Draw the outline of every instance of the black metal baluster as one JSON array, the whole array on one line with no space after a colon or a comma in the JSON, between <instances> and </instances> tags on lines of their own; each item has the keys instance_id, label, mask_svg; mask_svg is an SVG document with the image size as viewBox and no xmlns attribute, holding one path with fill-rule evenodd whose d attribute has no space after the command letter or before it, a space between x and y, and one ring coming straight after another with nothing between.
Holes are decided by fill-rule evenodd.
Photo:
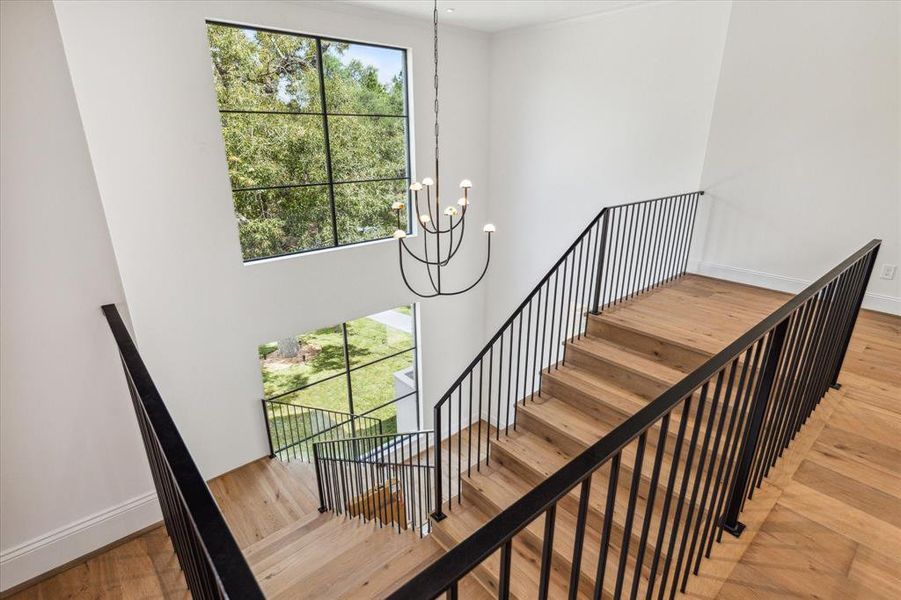
<instances>
[{"instance_id":1,"label":"black metal baluster","mask_svg":"<svg viewBox=\"0 0 901 600\"><path fill-rule=\"evenodd\" d=\"M658 599L662 600L666 590L670 567L672 563L676 540L679 532L681 517L689 481L692 473L692 466L705 406L709 381L702 385L695 416L691 439L687 450L685 466L682 472L681 484L673 520L673 525L661 578L661 584Z\"/></svg>"},{"instance_id":2,"label":"black metal baluster","mask_svg":"<svg viewBox=\"0 0 901 600\"><path fill-rule=\"evenodd\" d=\"M458 469L458 475L457 479L458 485L458 506L461 502L462 494L462 470L461 466L462 462L462 438L463 434L462 421L462 385L457 385L458 407L458 420L457 441L458 455L457 459Z\"/></svg>"},{"instance_id":3,"label":"black metal baluster","mask_svg":"<svg viewBox=\"0 0 901 600\"><path fill-rule=\"evenodd\" d=\"M693 396L688 396L684 401L681 412L679 429L676 438L664 500L652 562L648 578L648 586L645 599L650 600L655 586L656 577L667 527L667 522L681 456L681 451L685 436Z\"/></svg>"},{"instance_id":4,"label":"black metal baluster","mask_svg":"<svg viewBox=\"0 0 901 600\"><path fill-rule=\"evenodd\" d=\"M550 336L548 352L546 359L546 370L549 371L552 365L552 361L555 354L555 319L558 312L557 305L557 298L559 279L559 265L554 272L554 290L551 313ZM559 345L559 339L557 343Z\"/></svg>"},{"instance_id":5,"label":"black metal baluster","mask_svg":"<svg viewBox=\"0 0 901 600\"><path fill-rule=\"evenodd\" d=\"M724 375L724 368L717 373L714 393L711 399L707 422L705 428L704 438L698 460L697 467L693 482L691 498L688 504L688 508L673 577L673 583L670 593L670 600L674 599L682 568L692 520L697 504L697 499L702 477L707 461L707 455L715 418L717 414ZM720 412L725 414L725 404ZM705 391L702 387L702 399ZM678 509L681 508L681 497ZM677 518L676 524L677 528L679 523Z\"/></svg>"},{"instance_id":6,"label":"black metal baluster","mask_svg":"<svg viewBox=\"0 0 901 600\"><path fill-rule=\"evenodd\" d=\"M513 399L514 403L514 431L516 431L519 398L522 397L524 402L525 392L520 392L520 376L522 360L522 312L520 312L518 319L518 336L517 347L516 370L514 395ZM526 349L528 355L528 346Z\"/></svg>"},{"instance_id":7,"label":"black metal baluster","mask_svg":"<svg viewBox=\"0 0 901 600\"><path fill-rule=\"evenodd\" d=\"M431 517L436 521L442 521L446 516L443 511L442 469L441 448L441 402L435 405L433 422L435 434L435 438L434 442L435 446L435 511Z\"/></svg>"},{"instance_id":8,"label":"black metal baluster","mask_svg":"<svg viewBox=\"0 0 901 600\"><path fill-rule=\"evenodd\" d=\"M738 359L736 357L729 367L729 374L722 403L716 431L713 437L713 447L710 455L710 459L706 466L706 476L700 502L697 506L697 516L687 557L685 563L686 567L682 578L681 589L684 593L687 580L695 554L701 526L705 513L709 514L712 507L708 507L708 500L712 482L713 472L713 467L719 454L723 430L726 420L727 413L731 405L731 414L733 419L738 408L738 403L732 401L732 392ZM719 389L716 390L714 403L719 395ZM691 520L690 516L685 523L690 524ZM699 469L698 474L698 479L703 470Z\"/></svg>"},{"instance_id":9,"label":"black metal baluster","mask_svg":"<svg viewBox=\"0 0 901 600\"><path fill-rule=\"evenodd\" d=\"M630 545L635 511L638 498L646 443L647 433L643 432L639 435L634 466L625 522L623 528L623 534L620 551L620 560L618 565L614 596L617 600L621 597ZM646 510L651 511L650 505Z\"/></svg>"},{"instance_id":10,"label":"black metal baluster","mask_svg":"<svg viewBox=\"0 0 901 600\"><path fill-rule=\"evenodd\" d=\"M576 266L575 253L573 252L573 259L570 264L569 285L563 288L567 290L566 297L566 303L565 318L561 318L562 340L562 358L561 360L558 347L558 365L562 359L562 364L565 365L566 349L566 345L570 338L571 328L571 318L573 311L572 301L575 284Z\"/></svg>"},{"instance_id":11,"label":"black metal baluster","mask_svg":"<svg viewBox=\"0 0 901 600\"><path fill-rule=\"evenodd\" d=\"M499 582L498 595L499 600L508 600L510 596L510 575L511 561L512 539L505 542L501 549Z\"/></svg>"},{"instance_id":12,"label":"black metal baluster","mask_svg":"<svg viewBox=\"0 0 901 600\"><path fill-rule=\"evenodd\" d=\"M592 475L589 475L581 484L577 519L572 557L572 563L569 586L569 596L570 600L576 600L578 597L578 589L580 581L581 571L581 562L590 496L590 490Z\"/></svg>"},{"instance_id":13,"label":"black metal baluster","mask_svg":"<svg viewBox=\"0 0 901 600\"><path fill-rule=\"evenodd\" d=\"M592 312L596 314L600 313L605 302L606 295L605 290L609 278L606 270L610 263L606 260L608 241L607 237L609 223L611 214L609 209L605 209L601 218L600 232L596 250L593 255L592 270L596 275ZM597 270L595 272L595 258L597 259L596 266ZM588 325L587 316L586 318L586 332Z\"/></svg>"},{"instance_id":14,"label":"black metal baluster","mask_svg":"<svg viewBox=\"0 0 901 600\"><path fill-rule=\"evenodd\" d=\"M480 472L482 454L481 456L481 441L482 437L481 433L482 429L482 407L483 383L483 358L479 360L479 399L478 406L479 416L477 442L477 472Z\"/></svg>"},{"instance_id":15,"label":"black metal baluster","mask_svg":"<svg viewBox=\"0 0 901 600\"><path fill-rule=\"evenodd\" d=\"M531 395L532 399L534 398L534 372L533 375L533 385L531 390L527 390L529 375L529 358L530 352L529 347L531 340L532 305L534 296L528 301L528 310L526 324L526 339L525 358L523 372L523 392L522 403L525 407L526 399L526 395Z\"/></svg>"},{"instance_id":16,"label":"black metal baluster","mask_svg":"<svg viewBox=\"0 0 901 600\"><path fill-rule=\"evenodd\" d=\"M538 596L539 600L547 600L548 596L549 584L550 576L552 567L556 512L557 505L554 502L545 512L545 518L542 550L539 579L539 592Z\"/></svg>"},{"instance_id":17,"label":"black metal baluster","mask_svg":"<svg viewBox=\"0 0 901 600\"><path fill-rule=\"evenodd\" d=\"M855 294L853 298L853 308L850 316L847 320L847 325L840 340L841 345L836 363L831 379L830 385L833 387L839 386L838 379L852 337L854 329L862 304L865 294L867 284L871 277L877 254L877 250L873 250L863 259L865 267L863 268L862 280L855 290Z\"/></svg>"},{"instance_id":18,"label":"black metal baluster","mask_svg":"<svg viewBox=\"0 0 901 600\"><path fill-rule=\"evenodd\" d=\"M612 527L613 522L621 456L621 450L612 457L608 480L607 491L598 560L593 595L594 600L599 600L602 594Z\"/></svg>"},{"instance_id":19,"label":"black metal baluster","mask_svg":"<svg viewBox=\"0 0 901 600\"><path fill-rule=\"evenodd\" d=\"M630 598L637 598L639 588L649 532L653 515L659 478L665 454L670 417L669 412L663 416L660 425L657 443L643 522L635 560L636 564L631 586Z\"/></svg>"},{"instance_id":20,"label":"black metal baluster","mask_svg":"<svg viewBox=\"0 0 901 600\"><path fill-rule=\"evenodd\" d=\"M702 530L702 535L699 549L694 566L694 573L697 574L701 560L707 547L708 538L711 534L711 525L715 525L715 519L719 517L720 498L724 482L724 473L727 463L731 463L733 440L735 436L735 426L739 421L739 416L742 412L744 389L752 348L748 348L745 352L738 384L731 402L733 407L723 444L723 449L714 479L714 485L711 502ZM740 358L736 358L734 365L737 366ZM731 397L727 393L727 400Z\"/></svg>"},{"instance_id":21,"label":"black metal baluster","mask_svg":"<svg viewBox=\"0 0 901 600\"><path fill-rule=\"evenodd\" d=\"M780 359L788 325L787 318L776 326L772 333L763 367L763 371L752 407L752 416L739 458L739 464L724 523L723 528L734 536L739 537L745 526L738 521L738 517L746 491L749 486L749 480L751 463L759 438L763 417L772 387L776 369Z\"/></svg>"},{"instance_id":22,"label":"black metal baluster","mask_svg":"<svg viewBox=\"0 0 901 600\"><path fill-rule=\"evenodd\" d=\"M472 418L473 396L473 372L471 369L468 374L469 388L469 418L467 430L467 446L468 450L467 469L467 476L471 477L472 457L472 432L473 422Z\"/></svg>"}]
</instances>

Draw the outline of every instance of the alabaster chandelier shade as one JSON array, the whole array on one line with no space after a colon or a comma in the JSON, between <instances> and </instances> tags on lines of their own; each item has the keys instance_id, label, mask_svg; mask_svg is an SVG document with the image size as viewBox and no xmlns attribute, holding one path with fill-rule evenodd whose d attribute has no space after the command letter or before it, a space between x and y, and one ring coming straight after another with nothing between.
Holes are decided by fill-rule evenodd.
<instances>
[{"instance_id":1,"label":"alabaster chandelier shade","mask_svg":"<svg viewBox=\"0 0 901 600\"><path fill-rule=\"evenodd\" d=\"M438 4L435 0L433 14L434 48L434 84L435 100L434 104L435 178L427 177L420 182L415 181L409 186L413 196L414 217L418 220L423 243L422 254L415 253L407 243L407 233L402 227L402 214L406 206L403 202L395 202L390 206L396 215L397 227L393 237L398 241L399 264L404 284L417 296L425 298L463 294L478 285L487 273L491 252L491 238L496 228L491 224L485 224L482 231L486 234L487 248L484 266L475 281L461 289L449 290L442 286L442 269L447 267L460 249L465 232L467 211L470 204L469 194L473 183L465 178L459 185L463 195L453 204L447 206L442 210L440 201L439 154ZM405 255L414 260L413 264L423 264L427 273L430 290L420 291L410 283L405 268ZM420 208L420 194L424 194L425 212Z\"/></svg>"}]
</instances>

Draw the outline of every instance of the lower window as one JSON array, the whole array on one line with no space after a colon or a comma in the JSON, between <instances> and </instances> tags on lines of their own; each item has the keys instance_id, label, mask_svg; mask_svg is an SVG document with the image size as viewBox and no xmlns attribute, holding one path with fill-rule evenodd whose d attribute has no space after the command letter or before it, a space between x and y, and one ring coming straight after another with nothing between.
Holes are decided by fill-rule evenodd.
<instances>
[{"instance_id":1,"label":"lower window","mask_svg":"<svg viewBox=\"0 0 901 600\"><path fill-rule=\"evenodd\" d=\"M319 431L325 424L331 427L354 416L361 418L353 420L360 433L387 433L419 429L419 407L417 373L417 353L415 327L415 305L398 307L334 326L275 341L259 346L259 353L265 400L269 407L270 427L278 425L272 423L273 417L286 411L297 414L298 409L291 406L302 407L310 428ZM283 436L274 430L274 437L293 437L288 429Z\"/></svg>"}]
</instances>

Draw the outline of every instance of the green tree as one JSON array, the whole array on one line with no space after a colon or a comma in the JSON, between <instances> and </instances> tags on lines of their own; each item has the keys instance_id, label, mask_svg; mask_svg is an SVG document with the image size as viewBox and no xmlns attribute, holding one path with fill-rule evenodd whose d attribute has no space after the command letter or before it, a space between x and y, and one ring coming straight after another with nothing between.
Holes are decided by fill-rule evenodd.
<instances>
[{"instance_id":1,"label":"green tree","mask_svg":"<svg viewBox=\"0 0 901 600\"><path fill-rule=\"evenodd\" d=\"M276 255L333 245L333 227L328 185L325 144L316 42L311 38L211 24L208 29L217 99L222 112L221 121L241 245L245 259ZM351 44L327 41L322 42L326 105L334 182L384 178L403 178L406 174L406 132L404 80L402 70L384 84L376 67L348 57ZM405 180L338 184L334 188L338 244L390 236L396 225L390 203L407 198ZM377 117L343 116L336 114L398 115Z\"/></svg>"}]
</instances>

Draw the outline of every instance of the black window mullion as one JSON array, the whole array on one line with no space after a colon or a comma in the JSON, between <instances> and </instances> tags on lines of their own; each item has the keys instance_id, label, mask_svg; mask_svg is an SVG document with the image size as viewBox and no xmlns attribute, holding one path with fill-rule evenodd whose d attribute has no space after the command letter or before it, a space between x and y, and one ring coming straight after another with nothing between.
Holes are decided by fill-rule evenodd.
<instances>
[{"instance_id":1,"label":"black window mullion","mask_svg":"<svg viewBox=\"0 0 901 600\"><path fill-rule=\"evenodd\" d=\"M344 357L345 363L345 368L347 387L347 393L349 412L351 414L355 414L353 401L352 384L352 375L350 367L349 346L348 342L347 325L344 321L342 325Z\"/></svg>"},{"instance_id":2,"label":"black window mullion","mask_svg":"<svg viewBox=\"0 0 901 600\"><path fill-rule=\"evenodd\" d=\"M328 182L328 192L331 211L333 241L334 247L339 245L337 229L337 219L334 189L334 181L333 177L328 116L327 112L324 71L324 65L322 49L322 38L316 37L316 44L322 116L324 141L326 157L326 175ZM345 329L345 344L346 342L346 327Z\"/></svg>"}]
</instances>

